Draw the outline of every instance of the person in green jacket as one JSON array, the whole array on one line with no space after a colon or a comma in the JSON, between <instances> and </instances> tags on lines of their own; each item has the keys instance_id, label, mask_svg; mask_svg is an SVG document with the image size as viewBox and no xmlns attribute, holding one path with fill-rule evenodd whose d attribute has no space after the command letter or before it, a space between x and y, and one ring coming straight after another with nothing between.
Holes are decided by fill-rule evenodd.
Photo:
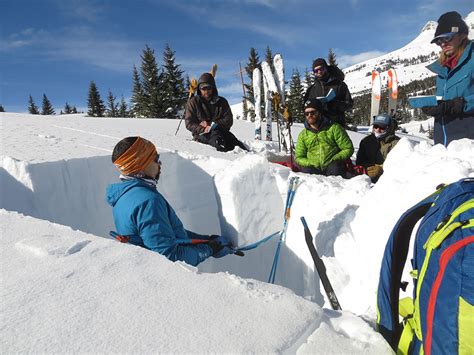
<instances>
[{"instance_id":1,"label":"person in green jacket","mask_svg":"<svg viewBox=\"0 0 474 355\"><path fill-rule=\"evenodd\" d=\"M350 158L354 151L353 144L347 133L341 125L334 123L324 115L322 101L313 98L306 101L304 105L304 112L306 119L305 124L305 129L299 134L295 151L295 160L302 173L316 174L328 176L341 176L348 179L345 161Z\"/></svg>"}]
</instances>

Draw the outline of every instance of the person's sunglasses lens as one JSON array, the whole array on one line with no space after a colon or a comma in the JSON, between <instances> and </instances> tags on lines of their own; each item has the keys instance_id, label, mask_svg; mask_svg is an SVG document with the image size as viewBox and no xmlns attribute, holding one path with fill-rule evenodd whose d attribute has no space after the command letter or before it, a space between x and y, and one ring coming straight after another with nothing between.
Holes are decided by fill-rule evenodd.
<instances>
[{"instance_id":1,"label":"person's sunglasses lens","mask_svg":"<svg viewBox=\"0 0 474 355\"><path fill-rule=\"evenodd\" d=\"M443 44L451 42L454 37L454 35L449 35L451 36L444 37L437 39L436 43L439 47L442 43Z\"/></svg>"}]
</instances>

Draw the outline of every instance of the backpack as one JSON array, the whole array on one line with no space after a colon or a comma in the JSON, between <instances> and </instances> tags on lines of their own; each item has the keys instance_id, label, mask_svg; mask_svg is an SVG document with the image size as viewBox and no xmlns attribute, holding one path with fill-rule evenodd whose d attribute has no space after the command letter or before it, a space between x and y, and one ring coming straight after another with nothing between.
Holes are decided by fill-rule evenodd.
<instances>
[{"instance_id":1,"label":"backpack","mask_svg":"<svg viewBox=\"0 0 474 355\"><path fill-rule=\"evenodd\" d=\"M446 186L442 185L432 194L405 212L394 227L387 243L382 261L377 296L377 328L398 354L474 354L474 179L466 178ZM412 231L416 223L423 217L415 236L411 275L414 283L413 299L408 297L399 301L399 290L408 284L402 283L401 278L408 252ZM403 317L403 323L399 321L399 316Z\"/></svg>"}]
</instances>

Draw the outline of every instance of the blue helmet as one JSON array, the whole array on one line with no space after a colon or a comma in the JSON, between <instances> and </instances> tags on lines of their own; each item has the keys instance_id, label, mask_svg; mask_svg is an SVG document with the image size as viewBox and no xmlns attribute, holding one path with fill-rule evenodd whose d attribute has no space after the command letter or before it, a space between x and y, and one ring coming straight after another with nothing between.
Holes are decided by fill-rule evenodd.
<instances>
[{"instance_id":1,"label":"blue helmet","mask_svg":"<svg viewBox=\"0 0 474 355\"><path fill-rule=\"evenodd\" d=\"M385 112L374 117L373 124L374 125L376 125L386 129L387 128L389 127L391 122L391 117L387 114Z\"/></svg>"}]
</instances>

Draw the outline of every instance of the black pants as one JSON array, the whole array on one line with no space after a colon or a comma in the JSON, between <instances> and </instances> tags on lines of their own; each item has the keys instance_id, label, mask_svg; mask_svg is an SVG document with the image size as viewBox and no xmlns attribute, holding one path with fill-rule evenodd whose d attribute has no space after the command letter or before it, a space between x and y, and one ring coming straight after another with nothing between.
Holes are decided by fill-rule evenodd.
<instances>
[{"instance_id":1,"label":"black pants","mask_svg":"<svg viewBox=\"0 0 474 355\"><path fill-rule=\"evenodd\" d=\"M340 176L344 178L349 178L349 177L346 171L346 167L344 161L340 160L338 160L330 163L326 169L324 170L319 169L314 167L300 167L300 171L304 173L321 175L330 176Z\"/></svg>"},{"instance_id":2,"label":"black pants","mask_svg":"<svg viewBox=\"0 0 474 355\"><path fill-rule=\"evenodd\" d=\"M210 145L214 147L219 151L225 151L223 152L231 151L237 146L241 148L246 151L249 149L240 141L229 131L221 129L219 128L214 129L207 133L202 134L195 137L196 140L201 143Z\"/></svg>"}]
</instances>

